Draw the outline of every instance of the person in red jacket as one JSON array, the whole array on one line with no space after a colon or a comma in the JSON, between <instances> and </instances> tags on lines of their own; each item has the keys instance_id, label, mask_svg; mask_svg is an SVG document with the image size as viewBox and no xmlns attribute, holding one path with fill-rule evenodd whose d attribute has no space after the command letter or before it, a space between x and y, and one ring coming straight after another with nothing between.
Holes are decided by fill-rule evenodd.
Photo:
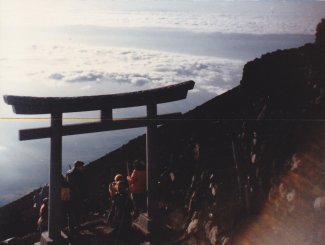
<instances>
[{"instance_id":1,"label":"person in red jacket","mask_svg":"<svg viewBox=\"0 0 325 245\"><path fill-rule=\"evenodd\" d=\"M129 187L136 212L140 211L145 211L146 209L146 172L144 163L142 161L136 160L133 164L134 169L131 175L127 177L128 183L129 183Z\"/></svg>"}]
</instances>

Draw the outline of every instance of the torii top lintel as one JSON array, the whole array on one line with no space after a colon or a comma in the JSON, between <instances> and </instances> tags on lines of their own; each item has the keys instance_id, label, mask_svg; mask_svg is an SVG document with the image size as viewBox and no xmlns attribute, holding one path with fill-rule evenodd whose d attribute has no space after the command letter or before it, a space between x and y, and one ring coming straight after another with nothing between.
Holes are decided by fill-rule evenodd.
<instances>
[{"instance_id":1,"label":"torii top lintel","mask_svg":"<svg viewBox=\"0 0 325 245\"><path fill-rule=\"evenodd\" d=\"M73 97L39 97L19 96L5 95L4 99L6 103L13 106L13 109L16 114L46 114L72 112L76 112L96 110L101 110L117 108L122 108L140 106L151 104L156 104L170 102L186 98L188 90L194 89L194 81L187 81L179 84L153 89L134 92L115 94L93 96Z\"/></svg>"},{"instance_id":2,"label":"torii top lintel","mask_svg":"<svg viewBox=\"0 0 325 245\"><path fill-rule=\"evenodd\" d=\"M161 115L157 115L156 109L158 104L180 100L186 98L188 90L194 89L194 81L189 81L178 84L154 89L128 93L105 95L77 97L37 97L15 96L4 96L5 102L13 107L15 114L51 114L51 118L57 120L62 120L62 114L68 112L77 112L97 110L101 110L101 117L99 122L94 122L63 125L60 128L60 135L63 136L89 133L116 130L147 126L151 123L158 125L178 118L182 113L174 113ZM117 108L135 107L136 106L146 106L150 112L146 117L115 119L112 118L112 109ZM52 130L50 126L44 128L24 129L19 131L19 140L25 140L48 138L52 136Z\"/></svg>"}]
</instances>

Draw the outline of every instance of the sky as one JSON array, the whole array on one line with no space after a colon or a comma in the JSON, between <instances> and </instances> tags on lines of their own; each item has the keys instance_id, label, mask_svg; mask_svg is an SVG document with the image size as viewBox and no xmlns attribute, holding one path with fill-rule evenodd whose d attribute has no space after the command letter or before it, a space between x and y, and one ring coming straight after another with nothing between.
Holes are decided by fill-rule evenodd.
<instances>
[{"instance_id":1,"label":"sky","mask_svg":"<svg viewBox=\"0 0 325 245\"><path fill-rule=\"evenodd\" d=\"M48 139L18 142L18 130L49 125L48 115L43 115L43 120L27 119L31 117L15 115L10 107L3 102L2 96L6 94L33 96L79 96L120 93L155 88L190 80L196 81L195 88L190 92L186 100L159 106L157 112L185 112L239 84L244 64L248 61L274 50L301 46L305 43L313 41L316 25L325 14L325 1L250 1L174 0L68 0L32 0L28 1L8 0L0 0L0 174L0 206L48 182L49 154L50 143ZM88 163L117 148L132 138L145 132L143 128L137 129L63 137L63 171L67 170L69 164L78 159ZM144 116L144 108L140 108L113 110L113 116ZM64 117L98 117L98 111L75 114L65 114ZM64 120L65 125L70 123L75 120Z\"/></svg>"}]
</instances>

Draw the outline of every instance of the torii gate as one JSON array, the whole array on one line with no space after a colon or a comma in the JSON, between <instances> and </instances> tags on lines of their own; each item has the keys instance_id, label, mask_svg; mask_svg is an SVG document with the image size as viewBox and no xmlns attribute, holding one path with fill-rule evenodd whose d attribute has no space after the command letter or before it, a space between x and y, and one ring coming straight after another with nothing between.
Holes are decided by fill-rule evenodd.
<instances>
[{"instance_id":1,"label":"torii gate","mask_svg":"<svg viewBox=\"0 0 325 245\"><path fill-rule=\"evenodd\" d=\"M51 114L51 126L44 128L25 129L19 131L19 140L26 140L46 138L51 138L50 169L49 215L48 233L42 233L41 244L59 244L61 240L60 222L61 208L60 192L61 188L62 158L62 136L123 129L141 127L147 126L146 143L147 195L147 219L152 219L155 206L152 196L155 181L153 178L155 165L154 161L155 157L154 152L154 135L157 125L162 124L171 119L177 119L182 113L177 113L157 115L157 104L186 99L188 90L194 89L194 81L188 81L179 84L148 90L126 93L94 96L74 97L33 97L5 95L4 99L6 103L13 106L13 111L17 114ZM101 113L99 122L62 125L62 114L69 112L95 111L99 109ZM146 106L147 116L139 118L112 119L112 110L118 108L136 107L134 106Z\"/></svg>"}]
</instances>

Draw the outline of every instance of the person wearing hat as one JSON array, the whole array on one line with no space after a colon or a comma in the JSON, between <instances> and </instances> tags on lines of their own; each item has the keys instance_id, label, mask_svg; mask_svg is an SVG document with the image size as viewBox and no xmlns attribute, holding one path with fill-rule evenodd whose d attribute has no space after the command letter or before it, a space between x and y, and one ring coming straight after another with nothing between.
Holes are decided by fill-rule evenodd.
<instances>
[{"instance_id":1,"label":"person wearing hat","mask_svg":"<svg viewBox=\"0 0 325 245\"><path fill-rule=\"evenodd\" d=\"M86 197L86 184L84 174L84 162L80 161L75 161L74 163L74 167L70 170L67 173L67 181L70 188L70 198L68 212L68 224L70 232L73 232L75 229L80 223L84 209L84 201Z\"/></svg>"},{"instance_id":2,"label":"person wearing hat","mask_svg":"<svg viewBox=\"0 0 325 245\"><path fill-rule=\"evenodd\" d=\"M122 181L124 180L124 176L121 174L116 174L114 178L114 181L113 182L109 184L109 195L111 199L113 199L115 195L118 191L118 187L117 185L118 181Z\"/></svg>"},{"instance_id":3,"label":"person wearing hat","mask_svg":"<svg viewBox=\"0 0 325 245\"><path fill-rule=\"evenodd\" d=\"M125 234L130 234L131 230L132 220L132 214L133 206L132 202L128 193L128 184L125 180L120 180L116 182L117 193L116 191L108 219L111 226L114 228L115 238L120 244L130 244L129 239L130 237Z\"/></svg>"}]
</instances>

